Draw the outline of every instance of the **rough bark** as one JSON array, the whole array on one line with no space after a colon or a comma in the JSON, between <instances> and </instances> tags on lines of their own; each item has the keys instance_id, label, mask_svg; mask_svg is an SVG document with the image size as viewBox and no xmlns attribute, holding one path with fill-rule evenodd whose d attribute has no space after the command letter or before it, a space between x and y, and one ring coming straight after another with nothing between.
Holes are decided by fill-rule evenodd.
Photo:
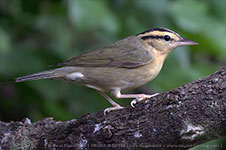
<instances>
[{"instance_id":1,"label":"rough bark","mask_svg":"<svg viewBox=\"0 0 226 150\"><path fill-rule=\"evenodd\" d=\"M86 115L77 120L73 120L65 122L58 121L48 118L37 122L31 123L28 118L20 122L9 122L11 123L0 122L0 150L15 149L61 149L59 150L68 149L126 149L187 149L194 146L222 136L226 136L226 69L222 68L221 70L205 78L196 80L195 82L187 84L173 90L165 92L148 100L140 102L133 108L129 106L123 109L111 112L104 117L103 111Z\"/></svg>"}]
</instances>

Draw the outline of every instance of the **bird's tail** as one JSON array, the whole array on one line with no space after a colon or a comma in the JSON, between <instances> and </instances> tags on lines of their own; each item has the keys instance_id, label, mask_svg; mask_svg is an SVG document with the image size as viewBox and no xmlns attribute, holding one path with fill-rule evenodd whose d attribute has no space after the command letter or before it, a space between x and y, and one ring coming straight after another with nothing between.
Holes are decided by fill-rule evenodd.
<instances>
[{"instance_id":1,"label":"bird's tail","mask_svg":"<svg viewBox=\"0 0 226 150\"><path fill-rule=\"evenodd\" d=\"M71 72L72 71L71 69L66 67L61 67L63 68L59 68L45 71L37 73L36 73L29 75L16 78L16 82L21 82L31 80L47 79L54 78L59 78L65 76L66 74Z\"/></svg>"}]
</instances>

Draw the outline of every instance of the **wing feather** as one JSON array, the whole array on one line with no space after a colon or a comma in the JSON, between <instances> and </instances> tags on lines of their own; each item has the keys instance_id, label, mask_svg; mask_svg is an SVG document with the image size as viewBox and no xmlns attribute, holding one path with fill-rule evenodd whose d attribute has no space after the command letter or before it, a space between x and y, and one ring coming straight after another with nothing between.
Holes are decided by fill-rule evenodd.
<instances>
[{"instance_id":1,"label":"wing feather","mask_svg":"<svg viewBox=\"0 0 226 150\"><path fill-rule=\"evenodd\" d=\"M56 64L56 66L71 66L92 67L114 67L129 68L133 68L138 67L144 65L148 63L152 60L152 56L151 55L142 45L140 40L135 36L131 36L116 42L108 46L101 49L94 50L68 60L62 63Z\"/></svg>"}]
</instances>

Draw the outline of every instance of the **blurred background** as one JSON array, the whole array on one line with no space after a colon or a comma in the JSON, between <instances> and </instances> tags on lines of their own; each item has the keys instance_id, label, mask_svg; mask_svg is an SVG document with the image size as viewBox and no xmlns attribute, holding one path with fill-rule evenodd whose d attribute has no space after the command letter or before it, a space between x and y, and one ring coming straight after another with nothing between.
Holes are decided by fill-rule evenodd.
<instances>
[{"instance_id":1,"label":"blurred background","mask_svg":"<svg viewBox=\"0 0 226 150\"><path fill-rule=\"evenodd\" d=\"M39 120L48 117L53 117L57 120L69 120L73 118L78 118L82 115L99 111L111 106L107 101L94 90L62 81L54 80L42 80L19 83L15 83L15 78L21 76L49 69L48 65L55 64L93 49L100 48L113 42L128 36L156 27L165 27L175 31L185 38L199 42L199 46L190 46L178 48L171 53L167 59L159 76L145 86L130 92L162 92L173 89L184 84L209 75L221 68L225 64L226 54L226 0L220 0L125 0L98 0L22 0L1 0L0 5L0 121L20 120L28 116L33 121ZM129 105L130 99L115 100L122 105Z\"/></svg>"},{"instance_id":2,"label":"blurred background","mask_svg":"<svg viewBox=\"0 0 226 150\"><path fill-rule=\"evenodd\" d=\"M190 46L178 48L171 53L168 57L159 76L145 86L135 90L132 92L162 92L173 89L184 84L209 75L218 70L225 65L226 55L226 0L131 0L65 0L0 0L0 121L20 120L28 116L33 122L48 117L54 117L55 120L60 120L64 121L79 117L85 114L99 111L111 106L105 99L92 89L56 80L43 80L20 83L15 83L15 78L21 76L49 69L48 65L55 64L93 49L99 48L130 35L136 34L155 27L165 27L175 31L185 38L199 42L199 46ZM131 100L127 99L115 100L122 105L129 105Z\"/></svg>"}]
</instances>

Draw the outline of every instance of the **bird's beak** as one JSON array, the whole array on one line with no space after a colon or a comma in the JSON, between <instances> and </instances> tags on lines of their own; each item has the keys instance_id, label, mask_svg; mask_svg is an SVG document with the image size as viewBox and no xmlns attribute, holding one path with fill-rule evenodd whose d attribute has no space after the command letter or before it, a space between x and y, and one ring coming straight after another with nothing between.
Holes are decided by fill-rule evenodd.
<instances>
[{"instance_id":1,"label":"bird's beak","mask_svg":"<svg viewBox=\"0 0 226 150\"><path fill-rule=\"evenodd\" d=\"M185 39L181 39L183 40L178 41L174 44L176 44L176 46L180 46L191 45L198 45L198 43L190 40Z\"/></svg>"}]
</instances>

